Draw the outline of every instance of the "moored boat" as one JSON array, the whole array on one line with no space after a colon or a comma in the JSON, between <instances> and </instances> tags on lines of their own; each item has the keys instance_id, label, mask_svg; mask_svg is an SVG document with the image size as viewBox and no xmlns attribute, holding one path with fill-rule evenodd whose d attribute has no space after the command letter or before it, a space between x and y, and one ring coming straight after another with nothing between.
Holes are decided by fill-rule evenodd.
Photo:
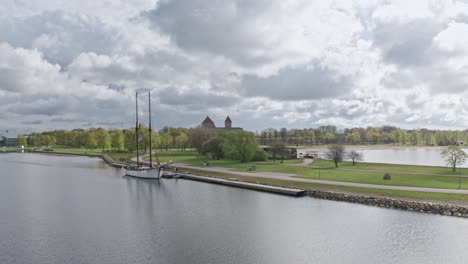
<instances>
[{"instance_id":1,"label":"moored boat","mask_svg":"<svg viewBox=\"0 0 468 264\"><path fill-rule=\"evenodd\" d=\"M143 135L140 139L138 131L139 130L138 115L138 94L136 91L136 123L135 130L136 140L137 164L130 164L123 168L124 175L127 176L146 179L160 179L163 174L163 169L161 166L153 167L152 158L151 135L152 131L151 124L151 96L150 92L148 93L149 99L149 156L150 158L149 167L141 166L139 158L139 144L143 137Z\"/></svg>"}]
</instances>

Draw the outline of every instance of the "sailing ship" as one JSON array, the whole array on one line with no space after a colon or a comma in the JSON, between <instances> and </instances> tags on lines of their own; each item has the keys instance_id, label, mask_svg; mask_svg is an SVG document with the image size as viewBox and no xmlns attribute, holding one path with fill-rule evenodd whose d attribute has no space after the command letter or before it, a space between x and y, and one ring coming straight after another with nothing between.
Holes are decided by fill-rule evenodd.
<instances>
[{"instance_id":1,"label":"sailing ship","mask_svg":"<svg viewBox=\"0 0 468 264\"><path fill-rule=\"evenodd\" d=\"M152 132L151 121L151 94L152 93L148 92L149 102L149 156L150 160L149 162L149 166L143 166L143 162L140 163L139 150L139 142L144 138L139 136L138 105L138 92L136 92L136 124L135 129L136 149L137 155L136 160L136 164L130 164L124 167L124 175L132 177L148 179L160 179L163 174L163 168L159 166L155 167L153 166L152 157L152 143L151 136Z\"/></svg>"}]
</instances>

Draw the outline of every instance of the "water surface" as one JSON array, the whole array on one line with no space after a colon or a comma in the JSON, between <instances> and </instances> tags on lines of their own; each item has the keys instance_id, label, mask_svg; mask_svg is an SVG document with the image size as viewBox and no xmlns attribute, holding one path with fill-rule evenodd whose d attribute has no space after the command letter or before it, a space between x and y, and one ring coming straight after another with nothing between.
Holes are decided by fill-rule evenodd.
<instances>
[{"instance_id":1,"label":"water surface","mask_svg":"<svg viewBox=\"0 0 468 264\"><path fill-rule=\"evenodd\" d=\"M185 180L163 180L159 182L122 177L118 169L110 168L98 159L81 157L63 157L32 154L0 154L0 263L126 263L465 263L468 258L468 219L417 213L309 198L294 198L266 193Z\"/></svg>"}]
</instances>

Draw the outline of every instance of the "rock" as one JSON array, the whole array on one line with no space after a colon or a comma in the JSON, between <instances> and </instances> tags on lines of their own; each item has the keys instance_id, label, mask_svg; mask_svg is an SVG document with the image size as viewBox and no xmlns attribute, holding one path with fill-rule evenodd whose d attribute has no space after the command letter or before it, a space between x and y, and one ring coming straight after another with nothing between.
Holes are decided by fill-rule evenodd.
<instances>
[{"instance_id":1,"label":"rock","mask_svg":"<svg viewBox=\"0 0 468 264\"><path fill-rule=\"evenodd\" d=\"M384 175L383 179L386 180L391 180L391 175L388 173L384 174Z\"/></svg>"}]
</instances>

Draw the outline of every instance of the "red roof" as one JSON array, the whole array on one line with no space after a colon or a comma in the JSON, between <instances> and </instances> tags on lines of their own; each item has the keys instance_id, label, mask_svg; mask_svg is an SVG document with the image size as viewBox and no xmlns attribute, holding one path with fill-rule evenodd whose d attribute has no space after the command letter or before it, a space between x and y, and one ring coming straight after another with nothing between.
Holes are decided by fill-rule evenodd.
<instances>
[{"instance_id":1,"label":"red roof","mask_svg":"<svg viewBox=\"0 0 468 264\"><path fill-rule=\"evenodd\" d=\"M232 122L229 116L228 115L225 121L226 122L231 122L232 124Z\"/></svg>"},{"instance_id":2,"label":"red roof","mask_svg":"<svg viewBox=\"0 0 468 264\"><path fill-rule=\"evenodd\" d=\"M203 122L201 123L206 124L214 124L214 122L207 116Z\"/></svg>"}]
</instances>

